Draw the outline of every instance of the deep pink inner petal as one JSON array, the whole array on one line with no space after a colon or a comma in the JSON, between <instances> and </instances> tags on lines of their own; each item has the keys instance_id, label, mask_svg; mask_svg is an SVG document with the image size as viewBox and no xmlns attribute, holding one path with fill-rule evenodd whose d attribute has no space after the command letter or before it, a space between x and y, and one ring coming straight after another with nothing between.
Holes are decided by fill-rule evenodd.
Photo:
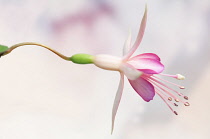
<instances>
[{"instance_id":1,"label":"deep pink inner petal","mask_svg":"<svg viewBox=\"0 0 210 139\"><path fill-rule=\"evenodd\" d=\"M144 54L140 54L129 59L129 61L132 60L136 60L144 58L148 58L160 61L160 60L159 56L153 53L142 53Z\"/></svg>"},{"instance_id":2,"label":"deep pink inner petal","mask_svg":"<svg viewBox=\"0 0 210 139\"><path fill-rule=\"evenodd\" d=\"M132 65L134 67L140 71L141 71L147 74L156 74L160 73L164 70L164 66L160 61L148 58L135 58L137 59L132 59L127 62L127 63Z\"/></svg>"},{"instance_id":3,"label":"deep pink inner petal","mask_svg":"<svg viewBox=\"0 0 210 139\"><path fill-rule=\"evenodd\" d=\"M154 86L149 82L141 77L135 80L129 80L130 83L133 88L145 101L149 102L151 99L152 101L155 94Z\"/></svg>"}]
</instances>

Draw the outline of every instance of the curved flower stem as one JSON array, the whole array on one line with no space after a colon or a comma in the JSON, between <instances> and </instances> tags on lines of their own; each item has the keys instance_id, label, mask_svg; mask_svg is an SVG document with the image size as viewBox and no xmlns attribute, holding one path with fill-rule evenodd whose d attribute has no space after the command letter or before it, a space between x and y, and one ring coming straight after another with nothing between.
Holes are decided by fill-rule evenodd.
<instances>
[{"instance_id":1,"label":"curved flower stem","mask_svg":"<svg viewBox=\"0 0 210 139\"><path fill-rule=\"evenodd\" d=\"M45 48L49 50L60 57L61 58L65 60L71 61L70 57L68 57L56 51L45 45L33 42L22 42L24 43L19 43L12 46L5 52L4 52L3 56L4 55L8 54L15 49L21 46L30 45L34 45L39 46Z\"/></svg>"}]
</instances>

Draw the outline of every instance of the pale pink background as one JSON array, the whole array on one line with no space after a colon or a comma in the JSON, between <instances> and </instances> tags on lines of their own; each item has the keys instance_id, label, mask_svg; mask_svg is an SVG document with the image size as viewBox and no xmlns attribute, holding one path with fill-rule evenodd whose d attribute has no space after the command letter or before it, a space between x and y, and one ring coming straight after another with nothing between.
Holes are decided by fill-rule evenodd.
<instances>
[{"instance_id":1,"label":"pale pink background","mask_svg":"<svg viewBox=\"0 0 210 139\"><path fill-rule=\"evenodd\" d=\"M173 74L180 73L186 75L186 81L169 80L184 85L186 89L181 91L189 96L191 105L190 107L178 107L179 116L175 116L158 97L149 103L144 102L135 92L131 87L127 81L125 87L123 96L119 110L117 115L114 134L110 136L111 124L111 111L114 98L117 88L119 80L119 75L117 72L105 71L91 65L76 65L70 62L64 61L45 49L38 47L27 46L17 49L9 55L0 59L1 74L0 109L0 139L118 139L178 139L210 139L210 100L210 84L209 86L210 78L210 47L209 34L210 30L209 26L210 22L210 4L209 0L178 0L174 1L166 0L158 0L154 1L148 1L148 23L143 41L137 53L150 52L154 52L160 56L166 68L165 73L169 73ZM105 1L101 0L45 0L0 0L0 43L6 45L12 45L16 43L27 41L33 41L45 44L69 56L78 53L84 53L95 54L104 53L112 55L121 56L123 44L130 28L132 31L133 38L135 38L144 10L145 0L117 0L113 1L109 0ZM80 17L84 14L91 17L75 20L63 20L79 14L79 12ZM66 22L64 26L57 30L52 24L56 22ZM104 5L107 9L105 11L101 10ZM92 16L95 12L101 14Z\"/></svg>"}]
</instances>

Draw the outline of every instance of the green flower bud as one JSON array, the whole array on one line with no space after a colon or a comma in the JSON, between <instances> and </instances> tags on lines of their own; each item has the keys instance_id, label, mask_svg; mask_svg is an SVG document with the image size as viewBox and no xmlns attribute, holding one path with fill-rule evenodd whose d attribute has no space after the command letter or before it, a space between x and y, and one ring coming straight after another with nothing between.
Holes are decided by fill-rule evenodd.
<instances>
[{"instance_id":1,"label":"green flower bud","mask_svg":"<svg viewBox=\"0 0 210 139\"><path fill-rule=\"evenodd\" d=\"M9 47L2 45L0 45L0 57L5 54L3 53L6 52L9 48Z\"/></svg>"},{"instance_id":2,"label":"green flower bud","mask_svg":"<svg viewBox=\"0 0 210 139\"><path fill-rule=\"evenodd\" d=\"M0 53L7 51L9 48L9 47L2 45L0 45Z\"/></svg>"},{"instance_id":3,"label":"green flower bud","mask_svg":"<svg viewBox=\"0 0 210 139\"><path fill-rule=\"evenodd\" d=\"M74 63L81 64L92 64L93 62L94 56L87 54L76 54L71 57L70 56L70 60Z\"/></svg>"}]
</instances>

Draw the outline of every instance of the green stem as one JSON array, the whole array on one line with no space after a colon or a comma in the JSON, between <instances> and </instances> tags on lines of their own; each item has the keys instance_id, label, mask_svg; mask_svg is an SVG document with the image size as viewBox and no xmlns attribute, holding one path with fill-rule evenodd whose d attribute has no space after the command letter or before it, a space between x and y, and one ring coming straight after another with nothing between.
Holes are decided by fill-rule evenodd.
<instances>
[{"instance_id":1,"label":"green stem","mask_svg":"<svg viewBox=\"0 0 210 139\"><path fill-rule=\"evenodd\" d=\"M45 48L49 50L60 57L61 58L68 61L71 61L71 58L64 55L52 49L45 45L33 42L22 42L24 43L19 43L12 46L6 51L2 54L5 55L10 53L10 52L17 48L21 46L30 45L34 45L39 46Z\"/></svg>"}]
</instances>

